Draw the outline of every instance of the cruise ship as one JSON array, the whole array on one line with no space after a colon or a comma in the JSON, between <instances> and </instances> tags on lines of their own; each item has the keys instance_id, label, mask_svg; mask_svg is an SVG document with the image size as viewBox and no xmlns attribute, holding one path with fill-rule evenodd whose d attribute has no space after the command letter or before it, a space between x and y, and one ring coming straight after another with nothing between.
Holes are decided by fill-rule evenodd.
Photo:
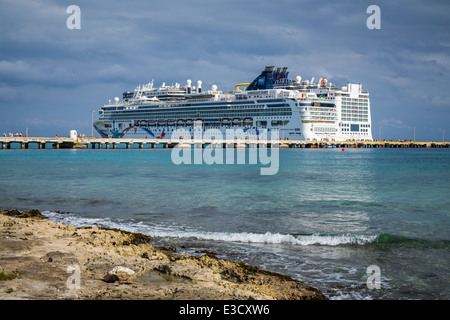
<instances>
[{"instance_id":1,"label":"cruise ship","mask_svg":"<svg viewBox=\"0 0 450 320\"><path fill-rule=\"evenodd\" d=\"M153 81L144 85L140 85L133 91L124 91L122 101L117 97L99 109L99 117L93 126L103 138L149 138L168 139L181 137L172 137L172 133L178 133L180 128L194 136L194 125L200 124L206 139L209 132L218 132L210 129L219 129L225 137L227 129L242 129L244 133L258 134L265 131L269 137L275 130L280 140L323 140L327 141L372 140L369 93L359 84L349 83L339 87L329 82L324 78L304 80L299 76L289 80L287 68L278 68L268 65L252 82L236 84L234 91L219 91L216 85L212 85L210 90L202 90L202 81L197 81L195 87L189 79L183 87L178 83L169 86L164 83L156 88Z\"/></svg>"}]
</instances>

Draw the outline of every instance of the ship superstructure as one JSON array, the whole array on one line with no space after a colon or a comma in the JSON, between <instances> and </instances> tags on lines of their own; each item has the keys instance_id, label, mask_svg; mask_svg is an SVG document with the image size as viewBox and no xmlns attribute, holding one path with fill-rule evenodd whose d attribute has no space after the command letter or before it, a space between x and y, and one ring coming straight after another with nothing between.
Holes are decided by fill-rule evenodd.
<instances>
[{"instance_id":1,"label":"ship superstructure","mask_svg":"<svg viewBox=\"0 0 450 320\"><path fill-rule=\"evenodd\" d=\"M348 83L344 86L338 87L328 82L326 78L303 80L299 75L293 80L289 79L287 68L277 68L270 66L264 69L260 75L251 82L236 85L236 91L220 92L214 84L210 90L203 90L201 80L194 87L189 79L183 87L178 83L168 86L164 83L156 88L153 82L140 86L133 91L124 92L122 100L118 98L102 107L99 112L100 115L94 126L102 137L126 138L170 138L177 128L183 128L193 136L194 132L194 123L201 123L206 138L211 129L218 129L225 134L226 129L239 129L256 134L264 129L269 134L276 130L280 139L301 140L327 140L331 141L352 140L372 140L369 93L362 89L361 84ZM239 89L245 86L245 90Z\"/></svg>"}]
</instances>

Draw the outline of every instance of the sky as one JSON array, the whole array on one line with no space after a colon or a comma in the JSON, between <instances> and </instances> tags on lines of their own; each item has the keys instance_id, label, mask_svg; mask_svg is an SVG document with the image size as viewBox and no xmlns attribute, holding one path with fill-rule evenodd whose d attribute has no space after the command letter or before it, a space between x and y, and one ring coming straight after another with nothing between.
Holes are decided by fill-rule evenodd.
<instances>
[{"instance_id":1,"label":"sky","mask_svg":"<svg viewBox=\"0 0 450 320\"><path fill-rule=\"evenodd\" d=\"M29 136L68 136L71 129L90 136L92 132L92 115L96 119L101 106L126 91L153 80L155 85L179 83L184 86L187 79L202 81L204 90L216 84L219 90L234 90L234 84L250 82L267 66L288 67L292 80L299 74L303 79L324 78L338 86L359 82L370 93L373 139L414 139L414 131L416 141L450 141L450 40L450 2L445 0L398 0L394 1L364 0L319 1L307 0L240 0L128 1L56 0L0 0L0 134L12 132L28 132ZM380 8L380 29L368 29L367 24L373 13L366 10L372 4ZM80 29L69 29L66 23L73 20L72 11L66 12L70 4L80 7Z\"/></svg>"}]
</instances>

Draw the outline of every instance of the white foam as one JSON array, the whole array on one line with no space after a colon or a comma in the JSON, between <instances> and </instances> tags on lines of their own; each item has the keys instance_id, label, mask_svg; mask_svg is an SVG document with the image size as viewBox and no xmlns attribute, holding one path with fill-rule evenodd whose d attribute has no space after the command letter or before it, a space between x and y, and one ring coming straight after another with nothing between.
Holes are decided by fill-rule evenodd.
<instances>
[{"instance_id":1,"label":"white foam","mask_svg":"<svg viewBox=\"0 0 450 320\"><path fill-rule=\"evenodd\" d=\"M308 245L324 245L335 246L345 244L365 244L371 242L376 239L376 236L350 235L322 235L318 234L295 236L288 234L273 233L269 232L263 233L236 233L214 232L179 231L175 232L158 231L153 233L152 235L161 237L194 238L200 240L207 240L231 242L254 243L277 244L286 244L307 246Z\"/></svg>"},{"instance_id":2,"label":"white foam","mask_svg":"<svg viewBox=\"0 0 450 320\"><path fill-rule=\"evenodd\" d=\"M346 244L354 244L363 245L374 241L378 236L344 234L340 235L324 235L320 234L304 235L296 235L266 232L267 233L251 233L243 232L239 233L227 232L205 232L194 230L185 230L181 228L160 226L150 226L138 221L138 223L129 221L115 222L107 218L85 218L71 214L60 214L48 211L42 213L52 220L67 224L71 224L76 227L94 225L120 229L132 232L138 232L150 235L154 237L206 240L229 242L252 243L275 244L285 244L306 246L313 245L336 246Z\"/></svg>"}]
</instances>

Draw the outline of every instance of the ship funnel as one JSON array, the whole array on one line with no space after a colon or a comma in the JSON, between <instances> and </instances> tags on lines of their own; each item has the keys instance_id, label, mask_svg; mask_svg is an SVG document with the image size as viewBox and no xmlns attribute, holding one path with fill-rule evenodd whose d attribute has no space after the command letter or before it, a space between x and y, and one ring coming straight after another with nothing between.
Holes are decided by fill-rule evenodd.
<instances>
[{"instance_id":1,"label":"ship funnel","mask_svg":"<svg viewBox=\"0 0 450 320\"><path fill-rule=\"evenodd\" d=\"M189 78L187 81L187 94L190 94L191 92L191 82L192 82Z\"/></svg>"},{"instance_id":2,"label":"ship funnel","mask_svg":"<svg viewBox=\"0 0 450 320\"><path fill-rule=\"evenodd\" d=\"M246 89L247 90L252 90L269 89L273 89L274 73L275 66L266 66L265 68L259 76L253 80L250 84Z\"/></svg>"},{"instance_id":3,"label":"ship funnel","mask_svg":"<svg viewBox=\"0 0 450 320\"><path fill-rule=\"evenodd\" d=\"M201 93L201 89L202 81L198 80L197 83L197 92L200 93Z\"/></svg>"}]
</instances>

